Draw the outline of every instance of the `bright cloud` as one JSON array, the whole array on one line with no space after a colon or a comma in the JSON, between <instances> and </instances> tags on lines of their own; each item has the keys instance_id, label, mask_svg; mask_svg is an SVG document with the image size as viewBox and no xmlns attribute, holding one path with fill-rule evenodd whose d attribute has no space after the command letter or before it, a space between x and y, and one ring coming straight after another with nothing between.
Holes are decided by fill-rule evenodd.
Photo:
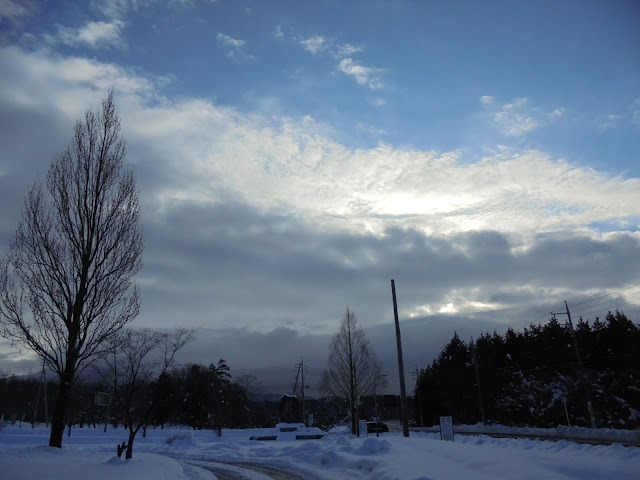
<instances>
[{"instance_id":1,"label":"bright cloud","mask_svg":"<svg viewBox=\"0 0 640 480\"><path fill-rule=\"evenodd\" d=\"M558 118L564 115L566 109L562 107L558 108L557 108L547 115L551 118Z\"/></svg>"},{"instance_id":2,"label":"bright cloud","mask_svg":"<svg viewBox=\"0 0 640 480\"><path fill-rule=\"evenodd\" d=\"M238 49L242 48L245 44L244 40L235 39L228 35L222 33L218 33L217 38L220 42L227 46L234 47L232 48Z\"/></svg>"},{"instance_id":3,"label":"bright cloud","mask_svg":"<svg viewBox=\"0 0 640 480\"><path fill-rule=\"evenodd\" d=\"M324 37L317 35L313 35L307 39L300 41L306 50L315 55L324 51L328 46L328 42Z\"/></svg>"},{"instance_id":4,"label":"bright cloud","mask_svg":"<svg viewBox=\"0 0 640 480\"><path fill-rule=\"evenodd\" d=\"M83 45L92 48L101 48L117 46L119 47L124 45L121 35L121 31L124 26L123 22L119 20L114 20L110 22L105 22L101 21L88 23L80 29L75 29L67 27L59 27L57 34L52 36L45 36L50 43L62 43L68 45Z\"/></svg>"},{"instance_id":5,"label":"bright cloud","mask_svg":"<svg viewBox=\"0 0 640 480\"><path fill-rule=\"evenodd\" d=\"M493 107L492 119L496 127L505 135L515 137L520 137L538 128L549 124L559 119L565 115L566 111L565 107L558 107L547 113L538 108L531 106L528 97L519 98L512 102L503 104L497 110ZM489 110L495 102L495 98L490 96L483 96L480 100L482 104L486 105Z\"/></svg>"},{"instance_id":6,"label":"bright cloud","mask_svg":"<svg viewBox=\"0 0 640 480\"><path fill-rule=\"evenodd\" d=\"M519 136L538 127L539 123L530 115L523 111L528 101L526 98L520 98L513 103L504 105L499 112L494 115L494 119L501 129L504 134L510 136Z\"/></svg>"},{"instance_id":7,"label":"bright cloud","mask_svg":"<svg viewBox=\"0 0 640 480\"><path fill-rule=\"evenodd\" d=\"M363 51L362 47L353 45L348 43L335 46L335 40L332 38L323 37L316 34L305 40L300 41L306 50L314 55L327 54L340 61L336 68L345 74L352 77L360 85L365 86L372 90L383 88L383 84L380 78L380 73L384 70L377 68L364 66L351 57ZM375 106L380 106L386 104L386 100L379 98L368 101Z\"/></svg>"},{"instance_id":8,"label":"bright cloud","mask_svg":"<svg viewBox=\"0 0 640 480\"><path fill-rule=\"evenodd\" d=\"M362 52L364 50L360 47L354 46L350 44L346 44L338 46L336 54L339 58L346 57Z\"/></svg>"},{"instance_id":9,"label":"bright cloud","mask_svg":"<svg viewBox=\"0 0 640 480\"><path fill-rule=\"evenodd\" d=\"M218 33L217 40L224 45L230 49L227 52L227 56L231 58L235 58L239 57L251 60L255 59L254 55L246 54L242 50L246 43L244 40L236 39L228 35L222 33Z\"/></svg>"},{"instance_id":10,"label":"bright cloud","mask_svg":"<svg viewBox=\"0 0 640 480\"><path fill-rule=\"evenodd\" d=\"M454 307L453 303L449 303L445 305L444 305L439 309L439 313L453 313L456 311Z\"/></svg>"},{"instance_id":11,"label":"bright cloud","mask_svg":"<svg viewBox=\"0 0 640 480\"><path fill-rule=\"evenodd\" d=\"M146 289L162 292L155 299L164 319L173 317L163 310L173 307L169 293L179 296L207 290L199 300L210 312L212 290L221 298L232 295L219 284L214 289L209 268L198 276L203 266L198 250L211 251L213 242L223 239L215 253L234 247L237 258L248 258L257 265L283 265L284 274L265 269L263 283L255 279L255 265L234 275L241 286L233 300L225 299L224 321L248 326L257 312L272 326L283 319L289 306L264 306L281 298L264 288L278 283L274 277L302 285L317 273L307 265L316 261L331 280L357 271L368 278L400 268L411 278L433 276L437 283L419 286L406 302L408 315L468 315L548 296L546 291L522 294L524 299L509 300L516 285L540 282L547 289L545 271L556 276L565 268L553 264L567 255L580 265L580 270L602 270L610 245L620 258L632 257L637 247L638 232L607 232L593 224L638 225L640 218L640 179L616 177L552 157L539 150L512 149L498 144L485 158L463 159L458 151L413 150L382 143L373 148L352 148L340 143L310 116L290 117L255 113L247 113L200 98L164 98L156 80L119 66L84 58L55 56L47 52L25 52L16 46L0 48L0 64L4 66L0 103L25 118L52 119L70 126L113 85L122 120L129 156L139 174L145 223L156 232L149 234L149 265L143 278ZM295 297L310 310L318 310L316 286ZM251 314L244 298L245 291L264 291ZM386 133L364 122L356 125L357 132L372 136ZM563 242L570 237L588 238L594 244L581 251L581 242ZM560 247L559 253L547 254L544 244L550 238ZM527 102L511 102L513 109L525 109ZM480 290L460 290L465 285L483 285ZM580 279L584 276L572 269L566 276ZM45 169L50 157L38 162L37 169ZM3 180L14 174L8 162ZM375 319L380 308L376 306L367 315ZM291 277L302 266L305 273ZM46 119L38 130L47 131Z\"/></svg>"},{"instance_id":12,"label":"bright cloud","mask_svg":"<svg viewBox=\"0 0 640 480\"><path fill-rule=\"evenodd\" d=\"M513 234L535 233L585 227L594 222L640 217L640 180L612 177L552 158L537 150L514 152L507 149L474 163L459 162L457 152L412 151L382 144L373 149L352 150L324 136L313 118L270 118L245 114L198 99L149 103L156 95L153 82L112 65L75 58L60 59L36 54L22 54L16 49L6 48L1 50L3 63L28 72L33 81L28 85L7 85L4 91L5 101L33 98L32 108L44 108L52 102L70 117L77 116L96 99L95 89L103 91L115 85L130 151L147 150L147 154L133 160L144 163L153 157L153 164L176 173L171 183L154 185L154 191L147 191L159 209L167 201L178 199L200 202L217 202L231 194L263 211L287 209L297 216L338 228L361 229L382 233L392 225L442 234L487 229ZM522 100L505 109L515 109L526 102ZM37 93L41 90L55 91L45 97Z\"/></svg>"},{"instance_id":13,"label":"bright cloud","mask_svg":"<svg viewBox=\"0 0 640 480\"><path fill-rule=\"evenodd\" d=\"M358 64L351 58L345 58L339 62L339 70L349 76L351 76L355 79L357 83L363 86L366 86L373 90L384 87L378 76L380 69L370 67L366 67Z\"/></svg>"}]
</instances>

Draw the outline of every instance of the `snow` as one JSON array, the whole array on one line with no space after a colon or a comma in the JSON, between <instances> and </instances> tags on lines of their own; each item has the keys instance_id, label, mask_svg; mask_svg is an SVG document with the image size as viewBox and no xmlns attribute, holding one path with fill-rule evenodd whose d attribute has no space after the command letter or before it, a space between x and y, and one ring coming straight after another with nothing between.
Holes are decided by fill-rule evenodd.
<instances>
[{"instance_id":1,"label":"snow","mask_svg":"<svg viewBox=\"0 0 640 480\"><path fill-rule=\"evenodd\" d=\"M409 438L393 432L356 438L343 428L335 428L320 440L250 441L252 435L265 435L265 429L224 430L221 439L212 431L195 431L186 428L148 429L146 439L140 433L135 439L133 460L124 460L115 456L116 446L128 437L125 429L74 428L69 438L65 433L62 450L47 447L49 431L44 425L32 429L28 424L8 426L0 431L0 477L15 480L78 480L88 478L92 480L211 480L215 478L212 473L202 468L212 459L228 462L263 464L290 471L317 480L346 478L383 480L496 479L637 479L640 468L640 448L620 445L598 446L562 441L494 438L484 435L465 436L457 434L454 442L441 441L439 433L434 431L412 432ZM576 427L559 427L555 429L514 429L500 426L486 427L477 425L455 427L480 433L492 429L498 433L516 433L550 435L562 434L574 437L608 438L616 441L637 442L640 438L639 431L596 430ZM226 465L217 468L231 472L240 470L238 466ZM244 472L245 478L267 478L261 474Z\"/></svg>"}]
</instances>

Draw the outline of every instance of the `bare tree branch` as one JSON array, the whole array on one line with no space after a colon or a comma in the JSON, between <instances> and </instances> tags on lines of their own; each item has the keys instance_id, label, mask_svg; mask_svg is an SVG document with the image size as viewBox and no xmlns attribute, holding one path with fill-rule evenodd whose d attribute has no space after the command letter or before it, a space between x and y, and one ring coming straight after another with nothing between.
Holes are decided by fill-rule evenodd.
<instances>
[{"instance_id":1,"label":"bare tree branch","mask_svg":"<svg viewBox=\"0 0 640 480\"><path fill-rule=\"evenodd\" d=\"M137 330L126 328L109 338L108 344L101 368L96 369L111 387L111 392L116 404L122 408L125 416L125 422L129 430L126 458L132 458L134 439L139 430L146 426L156 404L154 397L150 392L141 392L142 388L152 383L154 379L159 379L174 364L176 353L189 343L195 341L194 330L179 329L171 333L161 333L146 329Z\"/></svg>"},{"instance_id":2,"label":"bare tree branch","mask_svg":"<svg viewBox=\"0 0 640 480\"><path fill-rule=\"evenodd\" d=\"M351 413L352 432L356 434L357 410L359 398L376 392L382 385L381 368L371 345L360 325L354 313L347 308L346 314L339 331L333 338L329 349L328 368L323 371L321 382L323 389L329 394L336 397L345 399Z\"/></svg>"},{"instance_id":3,"label":"bare tree branch","mask_svg":"<svg viewBox=\"0 0 640 480\"><path fill-rule=\"evenodd\" d=\"M64 152L51 163L46 179L46 187L36 182L26 195L21 220L6 258L0 266L0 323L2 336L36 352L59 377L60 387L53 417L50 446L61 446L68 387L102 350L106 342L139 313L139 292L132 285L132 278L140 270L143 244L139 225L139 203L133 171L123 163L126 150L112 92L103 101L98 113L88 109L82 121L77 122L71 142Z\"/></svg>"}]
</instances>

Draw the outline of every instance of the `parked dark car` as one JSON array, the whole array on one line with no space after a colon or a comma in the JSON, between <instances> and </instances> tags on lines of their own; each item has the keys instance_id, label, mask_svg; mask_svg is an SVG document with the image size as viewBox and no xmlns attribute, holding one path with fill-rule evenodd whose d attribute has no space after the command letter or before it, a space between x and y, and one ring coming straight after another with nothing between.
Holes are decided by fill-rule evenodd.
<instances>
[{"instance_id":1,"label":"parked dark car","mask_svg":"<svg viewBox=\"0 0 640 480\"><path fill-rule=\"evenodd\" d=\"M377 433L388 432L389 430L388 426L385 423L377 421L373 421L371 422L367 422L367 432L370 433Z\"/></svg>"}]
</instances>

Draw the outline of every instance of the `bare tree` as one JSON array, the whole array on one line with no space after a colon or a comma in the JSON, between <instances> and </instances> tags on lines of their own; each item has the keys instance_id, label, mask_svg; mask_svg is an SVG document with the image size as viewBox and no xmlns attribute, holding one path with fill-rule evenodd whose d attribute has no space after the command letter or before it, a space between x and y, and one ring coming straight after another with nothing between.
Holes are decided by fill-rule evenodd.
<instances>
[{"instance_id":1,"label":"bare tree","mask_svg":"<svg viewBox=\"0 0 640 480\"><path fill-rule=\"evenodd\" d=\"M331 395L346 400L351 416L351 428L353 433L357 434L357 408L360 397L376 393L375 391L385 381L381 373L380 365L369 341L359 324L355 315L348 307L339 331L334 337L329 348L328 368L324 370L321 381L324 390Z\"/></svg>"},{"instance_id":2,"label":"bare tree","mask_svg":"<svg viewBox=\"0 0 640 480\"><path fill-rule=\"evenodd\" d=\"M124 164L125 144L121 136L120 122L111 91L98 112L87 110L83 120L76 123L73 137L67 149L52 162L46 178L46 188L39 182L35 183L26 196L21 221L7 255L0 266L0 333L15 345L32 349L60 379L53 415L49 446L61 447L70 387L82 370L88 366L108 340L139 313L139 296L137 288L131 288L132 278L140 269L143 243L139 225L139 202L133 170Z\"/></svg>"},{"instance_id":3,"label":"bare tree","mask_svg":"<svg viewBox=\"0 0 640 480\"><path fill-rule=\"evenodd\" d=\"M122 409L129 432L128 441L126 445L126 459L132 458L134 439L140 429L146 427L153 412L160 400L159 396L163 392L154 392L153 379L157 383L173 364L176 353L187 344L195 340L193 330L179 329L172 333L164 333L154 332L148 329L136 330L126 328L110 338L108 351L104 357L104 364L98 371L111 387L111 392L116 405Z\"/></svg>"}]
</instances>

